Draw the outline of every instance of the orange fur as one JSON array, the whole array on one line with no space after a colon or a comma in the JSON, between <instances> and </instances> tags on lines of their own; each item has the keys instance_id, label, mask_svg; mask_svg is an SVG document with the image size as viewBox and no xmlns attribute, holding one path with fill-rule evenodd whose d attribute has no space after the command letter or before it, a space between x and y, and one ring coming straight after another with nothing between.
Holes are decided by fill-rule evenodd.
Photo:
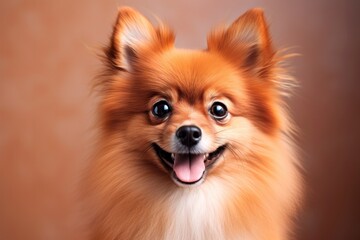
<instances>
[{"instance_id":1,"label":"orange fur","mask_svg":"<svg viewBox=\"0 0 360 240\"><path fill-rule=\"evenodd\" d=\"M231 25L212 32L208 38L208 49L201 51L174 49L174 34L164 25L156 28L144 17L131 8L120 8L110 44L105 53L105 70L98 84L101 88L101 99L99 107L100 134L97 154L86 175L87 193L89 209L93 215L91 226L91 239L272 239L288 239L292 224L292 219L297 209L301 191L301 180L298 170L298 162L291 138L293 126L286 113L281 90L283 69L279 66L281 58L273 48L262 11L258 9L249 10ZM173 146L171 137L183 124L193 124L201 129L211 151L224 144L226 149L214 166L207 171L203 182L195 186L183 187L176 185L152 148L154 142L170 153ZM168 119L158 119L152 115L151 108L159 99L165 99L171 103L172 111ZM213 101L222 101L227 107L230 115L223 121L217 121L209 115L209 107Z\"/></svg>"}]
</instances>

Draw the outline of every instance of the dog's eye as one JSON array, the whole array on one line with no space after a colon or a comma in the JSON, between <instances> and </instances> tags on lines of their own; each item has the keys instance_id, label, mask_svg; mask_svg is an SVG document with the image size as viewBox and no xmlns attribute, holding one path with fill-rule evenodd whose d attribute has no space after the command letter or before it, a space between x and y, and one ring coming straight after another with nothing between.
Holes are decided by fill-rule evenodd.
<instances>
[{"instance_id":1,"label":"dog's eye","mask_svg":"<svg viewBox=\"0 0 360 240\"><path fill-rule=\"evenodd\" d=\"M161 100L154 104L152 110L152 114L156 117L162 119L166 118L170 114L172 109L171 108L170 104L165 100Z\"/></svg>"},{"instance_id":2,"label":"dog's eye","mask_svg":"<svg viewBox=\"0 0 360 240\"><path fill-rule=\"evenodd\" d=\"M222 120L226 118L228 114L228 111L226 105L220 102L214 102L210 108L209 111L213 118L217 120Z\"/></svg>"}]
</instances>

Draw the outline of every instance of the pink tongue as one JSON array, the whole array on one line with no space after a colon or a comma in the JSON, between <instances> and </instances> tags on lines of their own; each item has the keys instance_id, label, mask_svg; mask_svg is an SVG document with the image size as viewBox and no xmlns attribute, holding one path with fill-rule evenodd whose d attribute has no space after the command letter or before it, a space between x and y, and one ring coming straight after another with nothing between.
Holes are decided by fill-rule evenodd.
<instances>
[{"instance_id":1,"label":"pink tongue","mask_svg":"<svg viewBox=\"0 0 360 240\"><path fill-rule=\"evenodd\" d=\"M205 158L204 154L175 154L174 164L173 168L175 172L178 179L184 182L189 182L187 183L198 181L202 176L205 169L205 164L204 162Z\"/></svg>"}]
</instances>

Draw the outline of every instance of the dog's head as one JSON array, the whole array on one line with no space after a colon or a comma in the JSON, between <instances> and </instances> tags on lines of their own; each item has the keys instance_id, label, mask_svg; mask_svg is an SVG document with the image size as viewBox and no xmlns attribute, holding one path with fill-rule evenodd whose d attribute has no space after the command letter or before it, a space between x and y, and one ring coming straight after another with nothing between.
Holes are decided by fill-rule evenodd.
<instances>
[{"instance_id":1,"label":"dog's head","mask_svg":"<svg viewBox=\"0 0 360 240\"><path fill-rule=\"evenodd\" d=\"M174 48L174 35L165 25L155 27L142 15L130 8L121 8L114 29L110 45L106 50L106 61L108 67L102 82L104 94L100 107L104 132L118 138L122 149L127 152L124 157L123 161L136 161L136 165L146 164L149 168L156 166L156 174L169 174L175 183L182 186L200 185L206 178L225 170L224 165L234 166L252 154L256 135L273 136L278 134L280 122L278 103L278 92L274 79L276 60L262 11L257 9L249 10L231 25L212 32L208 38L208 49L201 51L182 50Z\"/></svg>"}]
</instances>

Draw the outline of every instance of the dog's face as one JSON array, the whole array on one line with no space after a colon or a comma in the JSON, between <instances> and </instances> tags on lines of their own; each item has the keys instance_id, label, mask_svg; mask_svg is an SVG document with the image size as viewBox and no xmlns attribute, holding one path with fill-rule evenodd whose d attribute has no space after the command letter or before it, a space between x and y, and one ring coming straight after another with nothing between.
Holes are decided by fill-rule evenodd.
<instances>
[{"instance_id":1,"label":"dog's face","mask_svg":"<svg viewBox=\"0 0 360 240\"><path fill-rule=\"evenodd\" d=\"M178 185L192 185L201 183L211 168L218 166L217 162L223 160L223 156L234 143L240 139L247 141L245 137L248 122L241 116L247 106L243 103L247 102L246 90L236 70L218 56L207 52L190 52L175 50L171 50L152 58L153 63L148 63L141 68L144 75L139 78L147 80L142 83L148 97L142 104L147 104L147 115L143 116L149 120L142 127L152 133L145 137L155 151L158 159L171 176ZM240 132L240 128L244 128L241 136L231 137L235 132ZM152 76L147 76L147 72L153 72Z\"/></svg>"},{"instance_id":2,"label":"dog's face","mask_svg":"<svg viewBox=\"0 0 360 240\"><path fill-rule=\"evenodd\" d=\"M193 186L201 184L206 178L217 174L225 164L230 165L251 153L254 135L259 133L267 135L276 134L279 122L276 107L276 90L271 81L272 71L272 52L266 26L261 12L254 10L244 14L228 28L213 33L208 39L208 49L204 51L196 51L178 50L173 47L173 35L163 26L156 29L140 14L130 9L121 9L115 28L111 45L107 52L112 78L106 85L106 93L101 106L105 127L109 133L115 135L120 133L127 143L121 143L132 155L136 155L137 164L156 166L158 174L168 174L178 186Z\"/></svg>"}]
</instances>

